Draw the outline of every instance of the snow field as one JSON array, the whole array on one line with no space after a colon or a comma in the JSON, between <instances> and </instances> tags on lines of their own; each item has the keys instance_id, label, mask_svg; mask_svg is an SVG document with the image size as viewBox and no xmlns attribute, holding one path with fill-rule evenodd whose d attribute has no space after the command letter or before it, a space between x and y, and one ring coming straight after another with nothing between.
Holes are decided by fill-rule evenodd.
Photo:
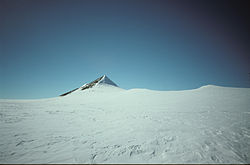
<instances>
[{"instance_id":1,"label":"snow field","mask_svg":"<svg viewBox=\"0 0 250 165\"><path fill-rule=\"evenodd\" d=\"M198 89L182 91L154 91L143 89L124 90L113 86L102 84L83 91L78 90L66 96L48 99L32 100L0 100L0 163L250 163L250 105L249 101L250 95L250 89L244 88L230 88L214 86L205 86Z\"/></svg>"}]
</instances>

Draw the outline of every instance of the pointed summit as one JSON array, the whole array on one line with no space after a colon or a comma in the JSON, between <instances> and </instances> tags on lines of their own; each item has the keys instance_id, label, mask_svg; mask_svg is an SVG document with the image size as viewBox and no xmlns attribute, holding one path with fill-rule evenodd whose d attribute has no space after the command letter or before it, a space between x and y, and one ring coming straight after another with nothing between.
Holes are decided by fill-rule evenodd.
<instances>
[{"instance_id":1,"label":"pointed summit","mask_svg":"<svg viewBox=\"0 0 250 165\"><path fill-rule=\"evenodd\" d=\"M61 95L59 96L65 96L79 89L79 90L83 90L94 87L94 86L99 85L109 85L117 87L119 86L117 85L105 75L102 76L93 81L89 83L85 84L79 88L77 88Z\"/></svg>"},{"instance_id":2,"label":"pointed summit","mask_svg":"<svg viewBox=\"0 0 250 165\"><path fill-rule=\"evenodd\" d=\"M105 84L112 85L118 87L116 84L105 75L104 74L101 78L101 80L96 84Z\"/></svg>"},{"instance_id":3,"label":"pointed summit","mask_svg":"<svg viewBox=\"0 0 250 165\"><path fill-rule=\"evenodd\" d=\"M84 84L81 88L82 90L90 88L96 85L110 85L118 87L118 86L105 75L102 76L95 80L87 84Z\"/></svg>"}]
</instances>

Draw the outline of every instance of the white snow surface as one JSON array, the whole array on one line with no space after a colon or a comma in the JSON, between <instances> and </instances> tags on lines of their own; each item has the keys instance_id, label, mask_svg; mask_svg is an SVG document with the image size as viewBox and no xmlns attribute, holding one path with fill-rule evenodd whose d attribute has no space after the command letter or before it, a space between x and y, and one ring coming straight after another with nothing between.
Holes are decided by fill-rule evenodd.
<instances>
[{"instance_id":1,"label":"white snow surface","mask_svg":"<svg viewBox=\"0 0 250 165\"><path fill-rule=\"evenodd\" d=\"M233 88L208 85L194 90L174 91L156 91L144 89L136 89L126 90L103 83L84 91L78 90L66 96L46 99L30 100L0 100L0 163L250 163L250 88Z\"/></svg>"}]
</instances>

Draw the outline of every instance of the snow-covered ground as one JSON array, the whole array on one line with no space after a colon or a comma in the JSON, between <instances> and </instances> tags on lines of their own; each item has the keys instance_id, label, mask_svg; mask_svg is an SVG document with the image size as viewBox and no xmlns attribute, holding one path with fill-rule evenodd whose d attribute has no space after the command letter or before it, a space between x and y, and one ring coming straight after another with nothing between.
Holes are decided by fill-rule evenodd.
<instances>
[{"instance_id":1,"label":"snow-covered ground","mask_svg":"<svg viewBox=\"0 0 250 165\"><path fill-rule=\"evenodd\" d=\"M144 89L136 89L126 90L103 83L85 90L77 90L66 96L47 99L31 100L0 100L0 163L250 163L250 88L229 88L209 85L194 90L176 91L155 91Z\"/></svg>"}]
</instances>

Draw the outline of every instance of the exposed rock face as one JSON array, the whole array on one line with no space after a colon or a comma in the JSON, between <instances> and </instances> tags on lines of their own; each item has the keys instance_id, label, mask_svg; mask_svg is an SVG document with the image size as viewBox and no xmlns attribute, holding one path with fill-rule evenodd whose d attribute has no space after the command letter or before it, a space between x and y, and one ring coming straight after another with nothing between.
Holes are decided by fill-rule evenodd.
<instances>
[{"instance_id":1,"label":"exposed rock face","mask_svg":"<svg viewBox=\"0 0 250 165\"><path fill-rule=\"evenodd\" d=\"M81 87L81 90L85 90L86 89L91 88L97 84L101 79L103 79L104 76L101 77L89 83L84 85L84 86Z\"/></svg>"}]
</instances>

